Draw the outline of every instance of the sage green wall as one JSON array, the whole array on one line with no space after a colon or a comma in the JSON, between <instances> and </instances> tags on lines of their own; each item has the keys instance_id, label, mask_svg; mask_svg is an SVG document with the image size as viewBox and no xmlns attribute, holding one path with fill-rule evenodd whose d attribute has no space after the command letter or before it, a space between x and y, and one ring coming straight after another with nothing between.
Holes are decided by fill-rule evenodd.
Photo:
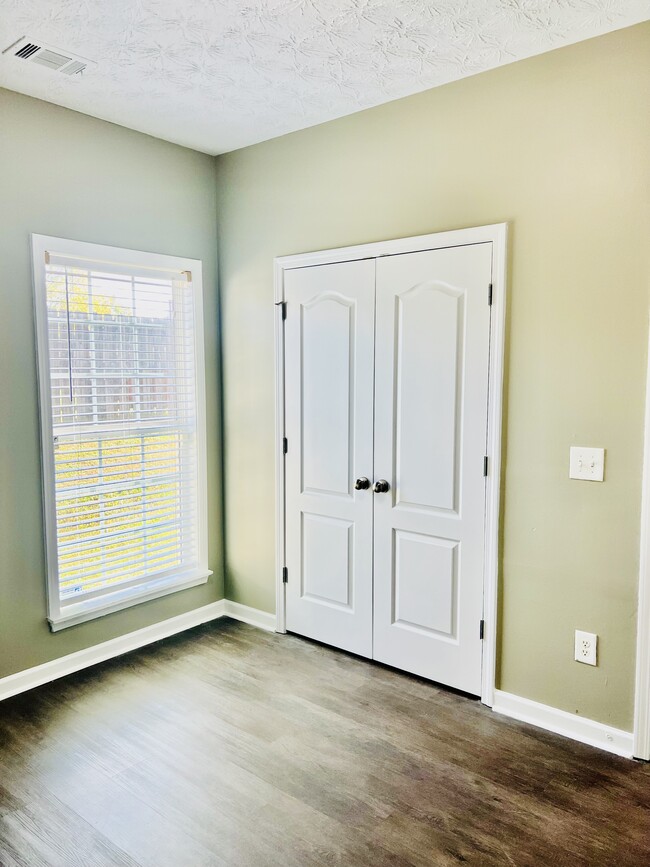
<instances>
[{"instance_id":1,"label":"sage green wall","mask_svg":"<svg viewBox=\"0 0 650 867\"><path fill-rule=\"evenodd\" d=\"M507 691L628 730L632 727L640 494L648 300L649 77L650 25L645 24L536 57L218 158L220 276L224 322L224 347L227 597L248 605L274 611L274 425L272 263L274 256L504 221L511 223L504 457L503 547L499 686ZM568 480L569 447L573 444L607 447L606 483L598 484ZM600 637L600 666L593 668L573 662L573 629L595 631Z\"/></svg>"},{"instance_id":2,"label":"sage green wall","mask_svg":"<svg viewBox=\"0 0 650 867\"><path fill-rule=\"evenodd\" d=\"M223 597L218 346L218 309L216 285L216 212L214 159L105 122L11 92L0 91L0 676L7 675L211 602ZM46 607L36 373L29 236L31 232L203 259L207 390L209 488L210 564L215 574L205 586L181 592L51 635L46 624Z\"/></svg>"}]
</instances>

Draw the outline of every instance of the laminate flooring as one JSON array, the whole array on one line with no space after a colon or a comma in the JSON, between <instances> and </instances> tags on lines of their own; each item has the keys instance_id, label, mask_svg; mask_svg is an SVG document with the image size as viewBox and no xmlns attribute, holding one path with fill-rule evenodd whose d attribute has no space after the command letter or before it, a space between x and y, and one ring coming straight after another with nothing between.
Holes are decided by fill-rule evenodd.
<instances>
[{"instance_id":1,"label":"laminate flooring","mask_svg":"<svg viewBox=\"0 0 650 867\"><path fill-rule=\"evenodd\" d=\"M203 867L275 865L279 867L413 865L515 865L519 867L648 867L650 863L650 766L616 757L496 715L476 701L426 682L296 637L269 634L224 618L0 703L0 864L4 867L105 867Z\"/></svg>"}]
</instances>

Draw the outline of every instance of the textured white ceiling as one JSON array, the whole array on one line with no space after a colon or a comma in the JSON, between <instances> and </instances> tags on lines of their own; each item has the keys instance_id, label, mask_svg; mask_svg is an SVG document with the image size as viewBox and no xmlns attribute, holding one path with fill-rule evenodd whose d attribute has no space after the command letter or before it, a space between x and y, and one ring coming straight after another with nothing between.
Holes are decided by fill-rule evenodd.
<instances>
[{"instance_id":1,"label":"textured white ceiling","mask_svg":"<svg viewBox=\"0 0 650 867\"><path fill-rule=\"evenodd\" d=\"M9 55L0 56L0 85L210 153L224 152L350 113L494 67L650 18L650 0L0 0L0 51L24 35L99 62L91 73L71 79Z\"/></svg>"}]
</instances>

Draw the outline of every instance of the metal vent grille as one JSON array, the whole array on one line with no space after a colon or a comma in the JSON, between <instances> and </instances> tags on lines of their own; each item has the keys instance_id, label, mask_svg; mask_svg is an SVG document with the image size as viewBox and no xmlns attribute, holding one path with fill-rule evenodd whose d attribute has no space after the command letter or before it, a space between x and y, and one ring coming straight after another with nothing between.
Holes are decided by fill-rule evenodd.
<instances>
[{"instance_id":1,"label":"metal vent grille","mask_svg":"<svg viewBox=\"0 0 650 867\"><path fill-rule=\"evenodd\" d=\"M47 49L42 48L41 50L31 55L34 62L55 70L60 69L70 62L72 58Z\"/></svg>"},{"instance_id":2,"label":"metal vent grille","mask_svg":"<svg viewBox=\"0 0 650 867\"><path fill-rule=\"evenodd\" d=\"M54 71L61 72L71 77L81 74L90 67L95 66L93 62L72 53L63 51L38 41L31 40L26 37L23 37L4 50L1 54L9 54L23 61L28 61Z\"/></svg>"},{"instance_id":3,"label":"metal vent grille","mask_svg":"<svg viewBox=\"0 0 650 867\"><path fill-rule=\"evenodd\" d=\"M23 58L28 58L34 53L40 50L40 46L30 42L29 42L21 48L16 52L16 56Z\"/></svg>"},{"instance_id":4,"label":"metal vent grille","mask_svg":"<svg viewBox=\"0 0 650 867\"><path fill-rule=\"evenodd\" d=\"M65 74L73 75L83 71L87 67L86 63L79 61L74 60L67 64L65 68L60 70Z\"/></svg>"}]
</instances>

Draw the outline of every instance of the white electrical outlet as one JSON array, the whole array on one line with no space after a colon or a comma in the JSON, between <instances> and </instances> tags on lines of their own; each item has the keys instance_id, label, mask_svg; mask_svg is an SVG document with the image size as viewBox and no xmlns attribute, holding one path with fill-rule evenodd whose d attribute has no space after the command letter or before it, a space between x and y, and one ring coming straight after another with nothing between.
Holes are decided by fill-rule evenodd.
<instances>
[{"instance_id":1,"label":"white electrical outlet","mask_svg":"<svg viewBox=\"0 0 650 867\"><path fill-rule=\"evenodd\" d=\"M591 633L575 630L575 660L579 662L595 666L597 665L597 645L598 635Z\"/></svg>"}]
</instances>

